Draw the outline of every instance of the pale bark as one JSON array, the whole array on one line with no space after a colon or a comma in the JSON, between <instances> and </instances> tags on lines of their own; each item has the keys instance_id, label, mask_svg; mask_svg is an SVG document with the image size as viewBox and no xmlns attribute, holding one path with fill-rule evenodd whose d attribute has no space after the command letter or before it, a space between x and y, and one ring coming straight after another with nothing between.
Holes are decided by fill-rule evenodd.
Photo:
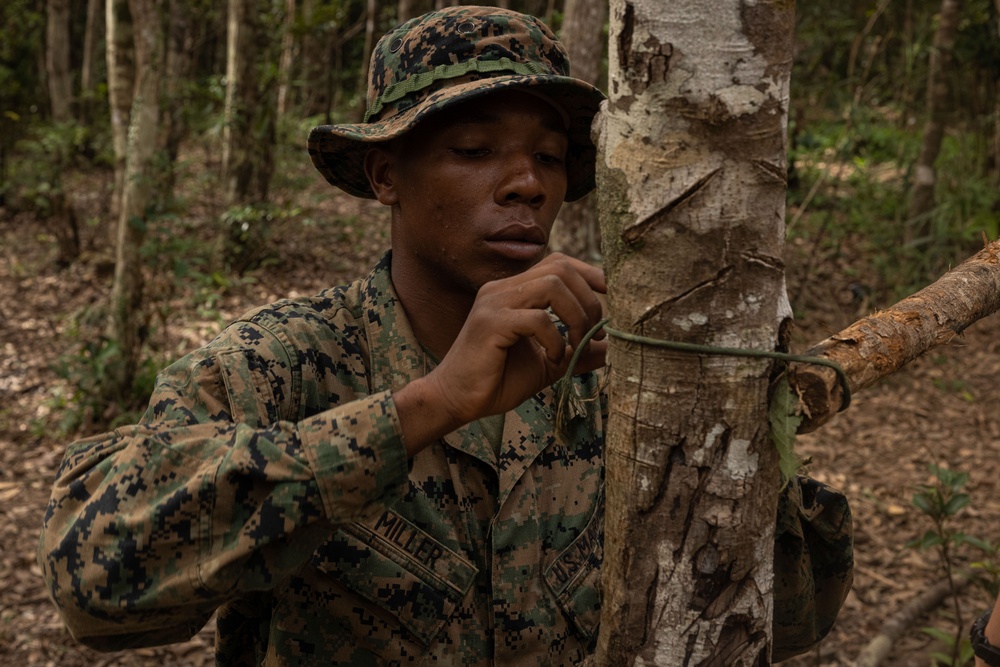
<instances>
[{"instance_id":1,"label":"pale bark","mask_svg":"<svg viewBox=\"0 0 1000 667\"><path fill-rule=\"evenodd\" d=\"M835 362L845 371L851 393L870 386L936 346L948 343L974 322L1000 310L1000 241L994 241L974 256L947 273L934 283L894 305L863 319L806 351L804 355L821 357ZM789 366L789 381L800 396L805 417L798 432L810 432L828 421L843 407L843 393L835 371L827 367L797 362Z\"/></svg>"},{"instance_id":2,"label":"pale bark","mask_svg":"<svg viewBox=\"0 0 1000 667\"><path fill-rule=\"evenodd\" d=\"M129 10L134 19L137 80L131 113L124 188L117 228L116 260L108 328L109 339L118 343L120 356L107 370L108 382L104 389L109 399L126 395L131 386L144 337L140 314L143 294L142 262L140 253L148 210L158 192L157 187L161 182L154 158L159 148L160 112L165 43L160 21L158 0L129 0Z\"/></svg>"},{"instance_id":3,"label":"pale bark","mask_svg":"<svg viewBox=\"0 0 1000 667\"><path fill-rule=\"evenodd\" d=\"M367 5L365 27L365 38L362 63L360 70L358 82L358 91L366 91L368 82L371 55L374 48L375 40L376 19L378 10L377 0L367 0ZM365 109L365 95L359 95L361 102L355 114L359 120L364 115Z\"/></svg>"},{"instance_id":4,"label":"pale bark","mask_svg":"<svg viewBox=\"0 0 1000 667\"><path fill-rule=\"evenodd\" d=\"M920 152L914 168L914 180L909 209L909 224L906 241L922 238L929 228L925 218L934 206L934 193L937 181L935 165L942 144L949 105L949 87L948 80L951 74L954 46L959 24L962 4L961 0L942 0L938 26L931 51L927 92L927 117Z\"/></svg>"},{"instance_id":5,"label":"pale bark","mask_svg":"<svg viewBox=\"0 0 1000 667\"><path fill-rule=\"evenodd\" d=\"M168 0L169 9L168 14L169 19L165 63L165 77L164 92L167 103L163 115L161 144L165 147L167 160L171 166L177 159L181 142L186 134L185 109L188 98L187 91L193 63L194 46L193 33L193 21L197 19L192 13L193 4L184 0ZM171 167L167 172L168 181L164 185L164 193L173 193L174 171Z\"/></svg>"},{"instance_id":6,"label":"pale bark","mask_svg":"<svg viewBox=\"0 0 1000 667\"><path fill-rule=\"evenodd\" d=\"M227 80L223 142L222 169L225 201L228 206L250 201L266 201L273 169L275 137L276 86L271 85L260 76L261 63L271 57L268 37L264 34L261 16L263 4L254 0L229 0L227 47Z\"/></svg>"},{"instance_id":7,"label":"pale bark","mask_svg":"<svg viewBox=\"0 0 1000 667\"><path fill-rule=\"evenodd\" d=\"M45 62L51 113L54 121L66 121L70 119L73 100L72 83L70 72L70 45L69 0L47 0L46 41Z\"/></svg>"},{"instance_id":8,"label":"pale bark","mask_svg":"<svg viewBox=\"0 0 1000 667\"><path fill-rule=\"evenodd\" d=\"M102 0L88 0L84 38L83 57L81 67L81 96L87 96L93 93L94 82L94 65L96 49L98 24L101 13Z\"/></svg>"},{"instance_id":9,"label":"pale bark","mask_svg":"<svg viewBox=\"0 0 1000 667\"><path fill-rule=\"evenodd\" d=\"M612 327L648 337L773 351L782 325L790 316L782 268L786 161L785 139L794 19L794 3L729 0L661 2L611 2L609 100L600 134L599 195ZM607 492L603 574L604 596L596 665L769 665L772 633L773 535L779 480L775 449L768 438L767 411L771 365L763 361L676 353L613 339L609 352L611 411L606 437Z\"/></svg>"},{"instance_id":10,"label":"pale bark","mask_svg":"<svg viewBox=\"0 0 1000 667\"><path fill-rule=\"evenodd\" d=\"M277 98L277 112L278 116L284 116L287 111L289 102L289 89L292 76L293 62L295 47L296 0L285 0L285 12L281 42L278 73L279 80Z\"/></svg>"},{"instance_id":11,"label":"pale bark","mask_svg":"<svg viewBox=\"0 0 1000 667\"><path fill-rule=\"evenodd\" d=\"M402 23L414 17L415 0L398 0L397 11L397 22Z\"/></svg>"},{"instance_id":12,"label":"pale bark","mask_svg":"<svg viewBox=\"0 0 1000 667\"><path fill-rule=\"evenodd\" d=\"M566 0L564 20L560 39L567 49L571 65L571 74L594 85L598 84L603 53L603 49L596 46L602 44L602 30L607 17L607 0ZM601 259L600 242L596 197L590 196L582 200L564 205L553 228L550 243L552 249L589 261L595 261Z\"/></svg>"},{"instance_id":13,"label":"pale bark","mask_svg":"<svg viewBox=\"0 0 1000 667\"><path fill-rule=\"evenodd\" d=\"M135 79L135 58L132 19L127 0L107 0L105 8L106 28L106 54L108 74L108 87L112 142L115 157L114 172L114 185L110 210L111 218L117 220L121 210L121 200L124 187L128 132Z\"/></svg>"}]
</instances>

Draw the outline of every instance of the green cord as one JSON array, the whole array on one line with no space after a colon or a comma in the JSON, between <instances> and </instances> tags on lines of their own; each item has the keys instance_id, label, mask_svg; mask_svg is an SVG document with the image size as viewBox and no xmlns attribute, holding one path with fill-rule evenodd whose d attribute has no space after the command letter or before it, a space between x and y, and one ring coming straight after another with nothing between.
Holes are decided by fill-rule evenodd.
<instances>
[{"instance_id":1,"label":"green cord","mask_svg":"<svg viewBox=\"0 0 1000 667\"><path fill-rule=\"evenodd\" d=\"M636 343L678 351L705 354L759 358L768 358L826 366L833 369L836 373L843 392L843 399L839 412L848 408L851 401L849 381L845 372L836 362L825 358L791 354L774 351L721 347L650 338L617 330L606 325L611 318L605 318L588 331L574 352L565 376L560 382L569 383L580 354L586 345L602 327L611 336Z\"/></svg>"}]
</instances>

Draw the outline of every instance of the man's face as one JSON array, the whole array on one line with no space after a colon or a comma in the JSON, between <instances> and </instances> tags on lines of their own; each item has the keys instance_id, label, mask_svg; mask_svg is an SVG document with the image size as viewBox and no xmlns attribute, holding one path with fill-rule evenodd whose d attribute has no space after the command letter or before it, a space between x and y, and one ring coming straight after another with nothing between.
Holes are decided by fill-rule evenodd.
<instances>
[{"instance_id":1,"label":"man's face","mask_svg":"<svg viewBox=\"0 0 1000 667\"><path fill-rule=\"evenodd\" d=\"M375 189L381 201L393 206L393 276L395 281L418 281L409 285L444 295L451 293L473 296L485 282L523 272L543 258L553 222L563 201L567 186L565 159L568 142L561 115L553 106L536 96L517 91L504 91L460 104L432 116L391 146L385 167L386 187Z\"/></svg>"}]
</instances>

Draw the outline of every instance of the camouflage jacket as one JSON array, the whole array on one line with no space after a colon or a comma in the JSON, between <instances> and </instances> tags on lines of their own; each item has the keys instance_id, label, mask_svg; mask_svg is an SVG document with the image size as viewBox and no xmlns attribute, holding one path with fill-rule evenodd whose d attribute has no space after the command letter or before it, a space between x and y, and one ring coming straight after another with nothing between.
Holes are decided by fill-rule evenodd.
<instances>
[{"instance_id":1,"label":"camouflage jacket","mask_svg":"<svg viewBox=\"0 0 1000 667\"><path fill-rule=\"evenodd\" d=\"M306 298L282 301L247 314L207 345L162 372L142 422L72 444L61 466L46 515L39 557L54 600L76 639L105 651L181 641L195 634L218 609L217 661L221 665L577 664L592 651L600 610L598 587L603 535L603 400L590 402L560 437L553 434L554 390L548 388L506 415L498 454L475 422L406 460L392 398L393 390L426 373L429 362L410 329L390 282L388 254L368 278ZM776 627L806 649L829 629L846 589L831 592L818 610L807 541L797 518L801 499L795 499L785 531L798 546L778 548L794 565L778 581ZM598 378L591 374L577 377L579 392L594 392ZM833 537L843 540L844 515L834 513ZM851 583L839 570L836 581Z\"/></svg>"}]
</instances>

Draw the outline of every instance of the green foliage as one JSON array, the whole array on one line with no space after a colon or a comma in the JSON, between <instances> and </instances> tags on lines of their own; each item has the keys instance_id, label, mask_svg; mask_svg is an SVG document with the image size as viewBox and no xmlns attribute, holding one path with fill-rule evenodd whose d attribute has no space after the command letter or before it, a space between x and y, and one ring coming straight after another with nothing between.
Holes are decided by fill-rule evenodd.
<instances>
[{"instance_id":1,"label":"green foliage","mask_svg":"<svg viewBox=\"0 0 1000 667\"><path fill-rule=\"evenodd\" d=\"M966 473L954 471L932 464L929 469L934 478L932 483L920 485L912 500L915 507L931 520L933 526L920 537L907 542L906 546L923 550L934 549L938 551L949 582L954 603L954 618L957 630L951 633L933 627L921 629L925 634L937 639L948 651L931 653L934 664L961 667L970 663L972 659L972 649L966 634L957 599L958 590L954 580L956 565L955 552L959 547L969 546L983 551L987 556L984 560L972 565L986 575L979 578L980 583L990 594L992 599L996 597L1000 572L1000 562L997 557L1000 552L1000 544L994 545L953 527L954 521L960 512L971 503L971 498L964 490L970 476Z\"/></svg>"},{"instance_id":2,"label":"green foliage","mask_svg":"<svg viewBox=\"0 0 1000 667\"><path fill-rule=\"evenodd\" d=\"M934 627L925 627L920 630L943 645L946 651L932 651L929 655L933 665L946 665L952 667L961 667L971 664L974 657L974 654L969 637L964 633L953 634Z\"/></svg>"},{"instance_id":3,"label":"green foliage","mask_svg":"<svg viewBox=\"0 0 1000 667\"><path fill-rule=\"evenodd\" d=\"M58 417L56 432L47 434L63 439L78 432L103 427L113 428L123 424L136 422L141 415L152 391L159 363L150 357L145 358L139 365L132 384L124 394L117 396L110 405L103 390L112 374L123 362L122 351L117 343L102 336L92 340L84 340L59 357L54 366L55 373L65 382L66 390L57 390L49 401L49 406Z\"/></svg>"}]
</instances>

